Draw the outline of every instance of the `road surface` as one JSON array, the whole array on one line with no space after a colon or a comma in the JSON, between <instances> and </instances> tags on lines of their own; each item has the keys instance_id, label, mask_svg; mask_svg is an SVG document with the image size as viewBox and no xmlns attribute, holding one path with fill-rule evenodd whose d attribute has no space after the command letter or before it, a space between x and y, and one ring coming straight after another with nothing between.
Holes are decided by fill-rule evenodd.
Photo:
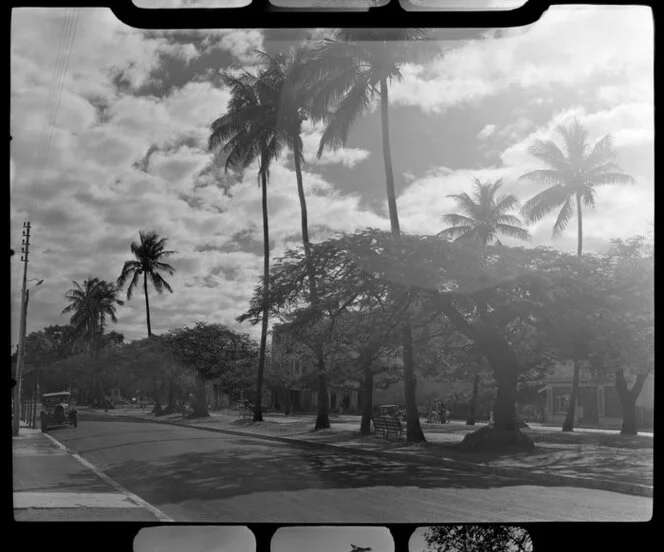
<instances>
[{"instance_id":1,"label":"road surface","mask_svg":"<svg viewBox=\"0 0 664 552\"><path fill-rule=\"evenodd\" d=\"M160 424L104 418L85 412L77 429L55 429L50 434L94 465L127 489L178 521L188 522L363 523L418 522L640 521L651 519L653 499L592 489L558 486L476 472L457 471L449 468L420 465L324 448L319 449L272 441Z\"/></svg>"}]
</instances>

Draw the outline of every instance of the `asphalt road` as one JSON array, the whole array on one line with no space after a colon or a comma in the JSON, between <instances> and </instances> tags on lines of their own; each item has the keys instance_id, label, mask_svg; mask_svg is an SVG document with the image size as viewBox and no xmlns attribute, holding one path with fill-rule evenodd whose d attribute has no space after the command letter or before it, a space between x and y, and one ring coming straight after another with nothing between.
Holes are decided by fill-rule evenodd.
<instances>
[{"instance_id":1,"label":"asphalt road","mask_svg":"<svg viewBox=\"0 0 664 552\"><path fill-rule=\"evenodd\" d=\"M649 520L652 514L652 499L584 488L557 486L475 472L468 472L388 460L362 455L166 425L96 417L85 413L77 429L64 428L51 431L52 436L93 464L127 489L158 508L177 521L189 522L364 523L411 522L638 521Z\"/></svg>"}]
</instances>

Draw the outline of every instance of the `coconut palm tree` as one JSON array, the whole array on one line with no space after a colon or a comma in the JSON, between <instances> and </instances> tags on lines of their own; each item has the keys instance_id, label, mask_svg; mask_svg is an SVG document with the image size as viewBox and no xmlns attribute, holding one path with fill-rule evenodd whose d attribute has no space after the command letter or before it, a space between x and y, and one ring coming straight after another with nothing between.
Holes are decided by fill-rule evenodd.
<instances>
[{"instance_id":1,"label":"coconut palm tree","mask_svg":"<svg viewBox=\"0 0 664 552\"><path fill-rule=\"evenodd\" d=\"M560 125L556 129L564 141L562 147L551 140L537 140L529 149L530 154L545 164L547 168L530 171L519 178L537 184L550 185L546 189L536 195L524 204L521 211L528 223L536 222L558 207L562 207L553 228L553 238L559 237L576 210L578 227L577 256L582 256L583 233L582 224L582 206L592 208L595 204L595 187L607 184L632 184L634 179L624 173L614 162L616 154L610 135L606 135L593 146L587 142L588 132L575 118L568 126Z\"/></svg>"},{"instance_id":2,"label":"coconut palm tree","mask_svg":"<svg viewBox=\"0 0 664 552\"><path fill-rule=\"evenodd\" d=\"M161 238L155 231L139 231L140 242L132 242L130 248L135 258L125 262L120 275L117 280L119 288L124 287L125 283L130 280L127 292L127 299L130 300L134 290L139 284L140 276L143 275L143 285L146 307L148 337L152 337L148 291L148 277L152 283L156 291L161 294L165 289L173 294L173 290L159 272L165 272L172 276L176 270L171 266L163 261L177 252L165 250L167 238Z\"/></svg>"},{"instance_id":3,"label":"coconut palm tree","mask_svg":"<svg viewBox=\"0 0 664 552\"><path fill-rule=\"evenodd\" d=\"M568 126L558 125L557 131L563 139L562 148L551 140L537 140L529 150L532 155L543 162L548 167L526 173L521 179L539 184L546 184L551 186L536 195L524 204L522 211L528 222L537 222L554 209L562 205L553 229L553 238L559 237L574 213L574 206L576 206L577 222L577 256L581 258L583 241L582 206L592 208L595 204L595 186L607 184L632 184L635 180L630 176L625 174L614 162L616 155L610 135L606 135L592 147L587 142L588 132L575 118ZM578 392L580 372L579 362L575 360L570 404L562 427L563 431L573 431L576 403Z\"/></svg>"},{"instance_id":4,"label":"coconut palm tree","mask_svg":"<svg viewBox=\"0 0 664 552\"><path fill-rule=\"evenodd\" d=\"M302 167L303 161L302 123L309 117L311 109L312 88L317 85L308 80L312 60L311 49L300 47L272 56L262 52L257 52L267 68L259 75L260 84L271 91L272 101L276 107L274 113L277 117L272 122L277 138L292 151L301 216L301 233L307 271L311 304L316 307L318 299L314 266L309 235L307 205L303 182ZM321 349L316 356L318 371L318 389L317 416L314 430L330 428L327 392L327 384L324 355Z\"/></svg>"},{"instance_id":5,"label":"coconut palm tree","mask_svg":"<svg viewBox=\"0 0 664 552\"><path fill-rule=\"evenodd\" d=\"M110 316L113 323L117 323L116 310L116 305L124 305L123 301L118 299L119 289L113 284L91 276L81 285L74 280L74 287L66 293L65 297L69 301L69 305L62 310L63 314L73 313L70 323L81 337L88 340L88 350L93 361L97 359L99 350L102 343L106 317ZM98 374L92 373L93 388L98 390L102 401L105 396L102 381Z\"/></svg>"},{"instance_id":6,"label":"coconut palm tree","mask_svg":"<svg viewBox=\"0 0 664 552\"><path fill-rule=\"evenodd\" d=\"M463 214L446 214L441 219L451 226L440 232L439 236L457 241L477 241L486 246L494 243L501 245L498 234L517 239L526 240L530 238L528 231L524 229L522 223L518 217L508 213L518 206L518 200L513 194L497 196L498 191L502 185L502 180L491 183L483 183L475 179L473 196L469 196L467 193L451 194L447 196L455 199L460 209Z\"/></svg>"},{"instance_id":7,"label":"coconut palm tree","mask_svg":"<svg viewBox=\"0 0 664 552\"><path fill-rule=\"evenodd\" d=\"M319 158L326 148L336 149L345 144L351 127L368 110L377 98L380 105L382 147L387 193L387 199L392 233L396 240L400 240L400 231L389 137L389 82L403 78L399 67L417 54L414 48L426 33L420 29L340 29L333 32L333 37L324 41L316 61L318 86L312 105L313 118L326 121L326 126L321 139L318 154ZM416 400L416 389L411 326L406 320L402 327L405 396L407 415L407 440L413 442L425 440L419 421Z\"/></svg>"},{"instance_id":8,"label":"coconut palm tree","mask_svg":"<svg viewBox=\"0 0 664 552\"><path fill-rule=\"evenodd\" d=\"M81 284L75 281L73 283L74 287L66 293L65 298L69 301L69 305L63 309L62 314L73 313L70 322L77 332L88 340L88 350L91 357L95 358L103 335L106 317L110 315L112 322L117 323L116 310L116 305L121 305L125 303L117 298L119 291L115 285L91 276Z\"/></svg>"},{"instance_id":9,"label":"coconut palm tree","mask_svg":"<svg viewBox=\"0 0 664 552\"><path fill-rule=\"evenodd\" d=\"M245 73L238 77L227 74L222 75L223 83L230 88L231 97L228 103L226 114L212 122L209 140L209 149L221 152L225 157L225 172L232 168L244 169L249 166L254 160L258 160L258 180L262 193L263 251L264 255L263 274L263 307L255 406L253 421L262 421L262 408L261 403L266 351L269 302L269 262L270 258L267 192L270 163L278 157L283 147L283 141L277 131L276 122L278 106L274 101L274 91L270 84L249 73Z\"/></svg>"}]
</instances>

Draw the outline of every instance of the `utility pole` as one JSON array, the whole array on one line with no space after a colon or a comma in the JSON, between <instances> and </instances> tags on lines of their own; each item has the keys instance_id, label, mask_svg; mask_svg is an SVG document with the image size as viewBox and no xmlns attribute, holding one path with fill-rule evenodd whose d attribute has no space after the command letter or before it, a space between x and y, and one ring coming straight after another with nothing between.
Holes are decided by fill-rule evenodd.
<instances>
[{"instance_id":1,"label":"utility pole","mask_svg":"<svg viewBox=\"0 0 664 552\"><path fill-rule=\"evenodd\" d=\"M19 332L19 344L17 358L16 377L16 386L14 410L14 416L12 430L13 436L18 436L19 432L21 405L21 384L24 355L26 327L27 293L27 269L29 253L30 239L30 221L24 223L22 246L22 255L21 260L24 264L21 298L21 308Z\"/></svg>"}]
</instances>

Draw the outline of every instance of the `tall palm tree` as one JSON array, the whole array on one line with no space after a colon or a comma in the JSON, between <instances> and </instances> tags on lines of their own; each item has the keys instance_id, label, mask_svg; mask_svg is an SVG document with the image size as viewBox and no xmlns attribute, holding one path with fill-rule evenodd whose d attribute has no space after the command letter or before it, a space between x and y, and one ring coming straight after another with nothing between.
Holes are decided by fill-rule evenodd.
<instances>
[{"instance_id":1,"label":"tall palm tree","mask_svg":"<svg viewBox=\"0 0 664 552\"><path fill-rule=\"evenodd\" d=\"M318 157L328 147L334 149L345 144L350 129L357 119L369 110L376 97L380 104L382 147L387 193L387 199L392 233L397 241L401 236L396 199L389 136L389 83L393 80L402 78L400 66L415 56L414 46L427 34L423 29L340 29L335 31L332 38L325 40L319 54L318 67L318 78L319 82L312 106L312 115L327 122L320 142ZM407 320L402 327L405 396L407 415L407 440L413 442L426 441L419 422L416 400L416 387L411 328Z\"/></svg>"},{"instance_id":2,"label":"tall palm tree","mask_svg":"<svg viewBox=\"0 0 664 552\"><path fill-rule=\"evenodd\" d=\"M127 290L127 300L131 299L134 290L139 284L140 277L142 274L146 308L148 337L152 337L148 291L148 277L152 283L156 291L161 294L165 289L172 293L172 289L159 272L165 272L172 276L176 270L171 266L163 261L177 252L165 250L167 238L161 238L155 231L139 231L140 242L132 242L130 248L135 258L125 262L120 275L117 280L119 288L124 287L125 283L130 280L129 286Z\"/></svg>"},{"instance_id":3,"label":"tall palm tree","mask_svg":"<svg viewBox=\"0 0 664 552\"><path fill-rule=\"evenodd\" d=\"M499 234L517 239L526 240L530 238L528 231L524 229L522 223L518 217L508 213L519 205L518 199L512 194L497 196L498 191L502 185L502 180L491 183L482 183L476 178L474 185L475 190L471 198L467 193L451 194L447 196L455 199L460 209L463 214L447 214L442 217L443 221L451 225L439 233L439 236L457 241L477 241L486 246L495 243L500 245Z\"/></svg>"},{"instance_id":4,"label":"tall palm tree","mask_svg":"<svg viewBox=\"0 0 664 552\"><path fill-rule=\"evenodd\" d=\"M551 140L537 140L529 150L532 155L543 162L549 168L530 171L520 178L531 182L551 185L524 204L522 211L528 222L535 222L540 220L551 211L562 205L553 229L553 238L559 237L574 213L575 203L577 218L577 256L582 257L583 234L582 219L582 205L591 209L595 204L595 186L607 184L633 184L635 179L625 174L614 162L616 155L610 135L606 135L592 147L587 142L588 132L575 118L568 126L560 125L556 129L563 139L562 148ZM580 372L580 364L575 355L571 397L565 420L562 427L563 431L573 431Z\"/></svg>"},{"instance_id":5,"label":"tall palm tree","mask_svg":"<svg viewBox=\"0 0 664 552\"><path fill-rule=\"evenodd\" d=\"M225 165L226 172L231 168L244 169L257 159L259 164L258 169L258 180L262 193L263 251L264 255L263 276L263 307L255 406L253 421L262 421L262 387L265 363L269 304L269 262L270 258L267 192L270 163L278 157L283 147L283 142L277 132L275 123L278 106L274 101L273 89L268 83L249 73L245 73L238 77L227 74L222 75L223 82L232 91L226 114L212 122L209 140L209 150L219 150L226 156Z\"/></svg>"},{"instance_id":6,"label":"tall palm tree","mask_svg":"<svg viewBox=\"0 0 664 552\"><path fill-rule=\"evenodd\" d=\"M302 167L303 161L302 123L309 117L311 110L312 84L307 77L313 60L310 49L300 47L272 56L262 52L257 52L267 68L258 75L262 85L271 90L272 100L276 107L274 113L277 118L272 121L276 137L292 151L301 216L301 233L309 284L310 300L314 308L319 304L313 260L309 236L307 204L303 184ZM314 430L330 428L326 372L324 355L322 349L317 353L318 377L318 389L317 416Z\"/></svg>"},{"instance_id":7,"label":"tall palm tree","mask_svg":"<svg viewBox=\"0 0 664 552\"><path fill-rule=\"evenodd\" d=\"M562 147L551 140L537 140L529 149L530 154L544 163L547 168L530 171L519 178L533 183L549 185L549 187L536 195L525 203L521 211L528 223L536 222L561 205L558 216L553 228L553 238L559 237L576 210L578 226L577 255L582 256L583 233L582 226L582 206L592 208L595 204L595 187L607 184L633 184L635 179L623 173L614 162L616 154L610 135L606 135L593 146L587 142L588 132L575 118L568 126L560 125L556 129L564 141Z\"/></svg>"}]
</instances>

